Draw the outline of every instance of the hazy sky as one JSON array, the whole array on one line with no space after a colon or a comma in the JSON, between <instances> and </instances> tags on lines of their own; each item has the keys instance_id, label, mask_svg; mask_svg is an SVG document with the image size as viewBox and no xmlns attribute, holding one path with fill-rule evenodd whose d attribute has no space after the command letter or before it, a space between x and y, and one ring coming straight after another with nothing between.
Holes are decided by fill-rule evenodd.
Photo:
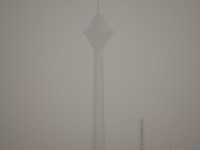
<instances>
[{"instance_id":1,"label":"hazy sky","mask_svg":"<svg viewBox=\"0 0 200 150\"><path fill-rule=\"evenodd\" d=\"M138 150L139 144L139 121L142 117L145 122L145 138L146 150L169 150L169 141L172 140L172 150L200 150L200 144L200 16L200 0L101 0L100 12L115 32L105 48L104 52L105 110L106 150ZM13 150L91 150L92 104L93 58L93 49L82 32L89 24L96 12L96 0L0 0L0 150L8 150L9 144Z\"/></svg>"}]
</instances>

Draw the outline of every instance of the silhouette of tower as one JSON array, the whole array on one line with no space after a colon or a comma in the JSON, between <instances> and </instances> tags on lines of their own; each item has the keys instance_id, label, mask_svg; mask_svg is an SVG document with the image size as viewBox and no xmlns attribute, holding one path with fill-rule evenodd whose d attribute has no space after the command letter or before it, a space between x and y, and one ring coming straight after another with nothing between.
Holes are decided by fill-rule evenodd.
<instances>
[{"instance_id":1,"label":"silhouette of tower","mask_svg":"<svg viewBox=\"0 0 200 150\"><path fill-rule=\"evenodd\" d=\"M97 0L97 12L95 16L91 22L88 28L86 28L83 32L86 37L90 43L94 50L94 72L93 99L93 112L92 139L92 150L105 150L105 142L104 115L104 94L103 73L103 50L107 43L113 33L112 29L108 26L105 20L99 13L99 0Z\"/></svg>"},{"instance_id":2,"label":"silhouette of tower","mask_svg":"<svg viewBox=\"0 0 200 150\"><path fill-rule=\"evenodd\" d=\"M140 121L140 125L139 138L139 150L145 150L145 140L144 127L144 122L142 118Z\"/></svg>"}]
</instances>

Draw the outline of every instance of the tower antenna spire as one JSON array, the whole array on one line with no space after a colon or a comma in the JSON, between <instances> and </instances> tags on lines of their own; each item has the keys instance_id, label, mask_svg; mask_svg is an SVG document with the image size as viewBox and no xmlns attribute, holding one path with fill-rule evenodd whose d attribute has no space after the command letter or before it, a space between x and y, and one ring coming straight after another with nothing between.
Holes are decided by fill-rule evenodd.
<instances>
[{"instance_id":1,"label":"tower antenna spire","mask_svg":"<svg viewBox=\"0 0 200 150\"><path fill-rule=\"evenodd\" d=\"M99 0L97 0L97 14L99 14L100 4Z\"/></svg>"}]
</instances>

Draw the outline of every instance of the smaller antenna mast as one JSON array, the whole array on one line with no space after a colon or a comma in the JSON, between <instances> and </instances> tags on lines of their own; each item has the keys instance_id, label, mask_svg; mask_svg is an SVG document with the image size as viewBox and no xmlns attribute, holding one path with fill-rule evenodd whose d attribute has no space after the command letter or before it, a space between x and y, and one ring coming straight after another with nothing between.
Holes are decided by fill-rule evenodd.
<instances>
[{"instance_id":1,"label":"smaller antenna mast","mask_svg":"<svg viewBox=\"0 0 200 150\"><path fill-rule=\"evenodd\" d=\"M144 122L142 118L140 121L140 126L139 137L140 135L139 140L139 150L145 150L145 141L144 128Z\"/></svg>"}]
</instances>

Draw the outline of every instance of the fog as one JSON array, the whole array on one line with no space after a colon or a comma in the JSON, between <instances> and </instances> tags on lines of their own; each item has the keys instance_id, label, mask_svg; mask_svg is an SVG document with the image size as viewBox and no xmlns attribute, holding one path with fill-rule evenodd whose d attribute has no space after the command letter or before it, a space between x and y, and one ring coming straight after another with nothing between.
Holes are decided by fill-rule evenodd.
<instances>
[{"instance_id":1,"label":"fog","mask_svg":"<svg viewBox=\"0 0 200 150\"><path fill-rule=\"evenodd\" d=\"M104 97L105 103L105 142L106 150L139 150L139 119L144 118L145 142L145 150L169 150L171 140L173 150L200 150L200 144L200 58L200 0L100 0L100 13L106 20L111 28L115 31L104 50ZM91 150L92 140L92 116L93 82L93 49L82 31L87 27L96 13L96 0L0 0L0 150L8 150L10 144L10 150Z\"/></svg>"}]
</instances>

